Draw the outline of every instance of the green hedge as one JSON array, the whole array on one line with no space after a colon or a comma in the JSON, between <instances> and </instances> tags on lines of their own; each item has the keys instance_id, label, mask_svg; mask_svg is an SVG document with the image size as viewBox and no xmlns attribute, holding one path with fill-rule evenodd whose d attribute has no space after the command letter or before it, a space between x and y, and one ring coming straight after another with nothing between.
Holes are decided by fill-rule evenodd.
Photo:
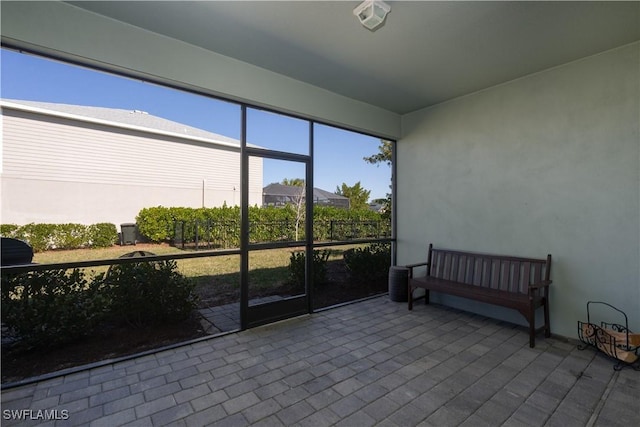
<instances>
[{"instance_id":1,"label":"green hedge","mask_svg":"<svg viewBox=\"0 0 640 427\"><path fill-rule=\"evenodd\" d=\"M193 241L197 232L201 240L219 242L222 247L240 247L240 208L226 206L211 208L155 207L142 209L136 218L138 229L141 235L154 242L172 242L178 237L187 242ZM54 249L66 249L108 247L117 243L118 237L116 226L107 222L87 226L80 224L36 224L33 223L21 226L10 224L0 224L1 236L17 238L28 242L36 252ZM342 240L373 237L390 236L390 221L379 213L367 209L351 210L322 206L314 206L313 225L315 241ZM296 231L296 212L293 206L279 207L260 207L254 206L249 208L250 232L250 240L255 243L259 242L301 240L305 239L304 221L300 222Z\"/></svg>"},{"instance_id":2,"label":"green hedge","mask_svg":"<svg viewBox=\"0 0 640 427\"><path fill-rule=\"evenodd\" d=\"M39 224L32 223L21 226L12 224L0 224L0 234L5 237L9 237L23 240L30 244L36 253L53 249L67 249L109 247L118 242L118 233L115 225L110 223L101 223L90 225L86 225L70 223L64 224Z\"/></svg>"},{"instance_id":3,"label":"green hedge","mask_svg":"<svg viewBox=\"0 0 640 427\"><path fill-rule=\"evenodd\" d=\"M187 241L193 241L196 231L201 238L205 237L209 240L223 242L228 247L238 247L240 243L240 207L197 208L157 207L141 209L136 219L140 233L151 241L160 242L171 242L176 236ZM314 206L314 240L346 240L350 238L360 238L386 236L390 236L390 221L378 213L368 209L348 210L332 207ZM292 240L301 240L305 238L304 229L301 222L296 238L296 213L293 207L255 207L249 207L250 235L251 242L258 242ZM184 221L184 232L181 228Z\"/></svg>"},{"instance_id":4,"label":"green hedge","mask_svg":"<svg viewBox=\"0 0 640 427\"><path fill-rule=\"evenodd\" d=\"M114 324L126 324L136 327L152 324L161 324L179 321L187 318L197 305L197 296L194 292L194 282L178 272L175 260L156 262L141 262L112 266L108 272L86 277L84 271L78 269L20 273L2 273L1 302L2 323L16 336L20 343L29 347L53 347L95 333L101 325Z\"/></svg>"},{"instance_id":5,"label":"green hedge","mask_svg":"<svg viewBox=\"0 0 640 427\"><path fill-rule=\"evenodd\" d=\"M295 251L291 252L289 270L289 280L291 284L296 285L304 286L305 281L306 263L305 251ZM313 281L315 285L324 285L327 281L327 264L331 251L329 250L313 250Z\"/></svg>"},{"instance_id":6,"label":"green hedge","mask_svg":"<svg viewBox=\"0 0 640 427\"><path fill-rule=\"evenodd\" d=\"M344 260L350 275L352 283L362 283L376 286L385 285L388 279L389 268L391 261L391 251L390 244L386 243L375 243L365 247L350 249L344 252Z\"/></svg>"},{"instance_id":7,"label":"green hedge","mask_svg":"<svg viewBox=\"0 0 640 427\"><path fill-rule=\"evenodd\" d=\"M104 293L109 299L109 315L112 320L125 322L136 327L153 324L169 323L187 318L197 304L197 296L194 292L195 283L180 273L174 260L154 262L142 262L112 266L106 275L97 277L100 283Z\"/></svg>"},{"instance_id":8,"label":"green hedge","mask_svg":"<svg viewBox=\"0 0 640 427\"><path fill-rule=\"evenodd\" d=\"M2 321L19 339L23 343L31 347L44 347L58 345L91 334L105 313L104 304L106 300L97 292L98 284L90 284L82 271L77 269L69 272L58 270L2 275L1 299Z\"/></svg>"}]
</instances>

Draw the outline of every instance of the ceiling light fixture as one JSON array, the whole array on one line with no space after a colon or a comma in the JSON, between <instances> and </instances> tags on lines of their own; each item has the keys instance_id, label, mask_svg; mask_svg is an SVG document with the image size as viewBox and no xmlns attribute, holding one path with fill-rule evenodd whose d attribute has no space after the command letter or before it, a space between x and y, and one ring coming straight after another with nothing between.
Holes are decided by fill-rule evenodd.
<instances>
[{"instance_id":1,"label":"ceiling light fixture","mask_svg":"<svg viewBox=\"0 0 640 427\"><path fill-rule=\"evenodd\" d=\"M353 10L354 15L357 16L362 25L374 32L384 21L386 16L392 8L382 0L365 0Z\"/></svg>"}]
</instances>

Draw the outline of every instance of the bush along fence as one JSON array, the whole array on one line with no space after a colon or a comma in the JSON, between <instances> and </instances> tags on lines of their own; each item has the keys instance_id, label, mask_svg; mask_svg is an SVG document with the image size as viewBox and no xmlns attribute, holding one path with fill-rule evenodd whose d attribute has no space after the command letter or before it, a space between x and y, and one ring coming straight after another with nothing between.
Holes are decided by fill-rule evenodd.
<instances>
[{"instance_id":1,"label":"bush along fence","mask_svg":"<svg viewBox=\"0 0 640 427\"><path fill-rule=\"evenodd\" d=\"M136 218L138 230L142 237L152 242L173 244L178 247L213 248L235 248L240 246L240 208L223 206L215 208L154 207L142 209ZM119 238L116 226L110 223L87 225L71 223L65 224L30 224L25 225L0 224L1 236L24 240L32 246L35 252L57 249L68 249L110 247L117 243ZM385 238L391 235L391 221L383 215L368 209L350 210L321 206L314 206L313 228L315 241L334 241L369 238ZM249 207L250 237L251 243L304 240L305 236L304 223L293 207L255 207Z\"/></svg>"},{"instance_id":2,"label":"bush along fence","mask_svg":"<svg viewBox=\"0 0 640 427\"><path fill-rule=\"evenodd\" d=\"M109 247L114 245L118 240L118 233L115 225L110 223L101 223L90 225L77 224L73 223L61 224L39 224L31 223L26 225L4 224L0 224L0 234L4 237L16 238L28 242L35 252L38 252L55 249L67 249L88 248Z\"/></svg>"},{"instance_id":3,"label":"bush along fence","mask_svg":"<svg viewBox=\"0 0 640 427\"><path fill-rule=\"evenodd\" d=\"M240 243L240 211L238 207L223 207L217 208L171 208L159 207L143 209L136 219L140 233L154 242L169 242L179 247L195 246L197 248L223 248L238 247ZM347 210L330 207L315 206L313 222L314 230L314 239L318 241L326 241L389 237L391 233L390 221L378 213L367 209L359 210ZM249 211L250 231L250 239L252 243L276 241L289 241L305 239L304 221L300 221L292 208L260 207L251 207Z\"/></svg>"}]
</instances>

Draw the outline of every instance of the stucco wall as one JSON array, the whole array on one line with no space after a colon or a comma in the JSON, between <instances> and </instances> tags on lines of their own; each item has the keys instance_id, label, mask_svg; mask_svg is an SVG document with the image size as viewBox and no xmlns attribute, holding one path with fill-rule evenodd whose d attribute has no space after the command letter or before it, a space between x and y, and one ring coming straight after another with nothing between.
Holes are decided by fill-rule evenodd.
<instances>
[{"instance_id":1,"label":"stucco wall","mask_svg":"<svg viewBox=\"0 0 640 427\"><path fill-rule=\"evenodd\" d=\"M416 262L425 257L428 243L444 247L536 257L552 254L551 320L553 333L576 338L576 320L586 320L586 304L588 300L606 301L627 312L632 329L640 330L640 43L635 43L407 115L403 119L403 137L398 144L398 264ZM445 296L440 301L496 317L521 323L518 313Z\"/></svg>"}]
</instances>

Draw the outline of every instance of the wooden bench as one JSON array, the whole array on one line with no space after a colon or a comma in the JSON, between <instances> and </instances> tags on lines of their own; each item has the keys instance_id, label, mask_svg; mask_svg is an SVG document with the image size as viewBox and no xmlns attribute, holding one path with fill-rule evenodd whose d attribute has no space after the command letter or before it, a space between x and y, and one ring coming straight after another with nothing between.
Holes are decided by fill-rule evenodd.
<instances>
[{"instance_id":1,"label":"wooden bench","mask_svg":"<svg viewBox=\"0 0 640 427\"><path fill-rule=\"evenodd\" d=\"M546 337L550 337L549 306L549 293L551 261L551 254L545 259L535 259L477 253L433 248L430 243L428 253L427 262L406 265L409 270L408 289L408 309L413 310L413 292L420 288L425 290L425 303L429 304L429 292L433 291L466 298L517 310L524 316L529 325L530 347L535 347L535 333L543 329ZM535 313L538 307L544 307L544 325L536 330ZM426 275L417 277L414 273L414 268L426 265Z\"/></svg>"}]
</instances>

